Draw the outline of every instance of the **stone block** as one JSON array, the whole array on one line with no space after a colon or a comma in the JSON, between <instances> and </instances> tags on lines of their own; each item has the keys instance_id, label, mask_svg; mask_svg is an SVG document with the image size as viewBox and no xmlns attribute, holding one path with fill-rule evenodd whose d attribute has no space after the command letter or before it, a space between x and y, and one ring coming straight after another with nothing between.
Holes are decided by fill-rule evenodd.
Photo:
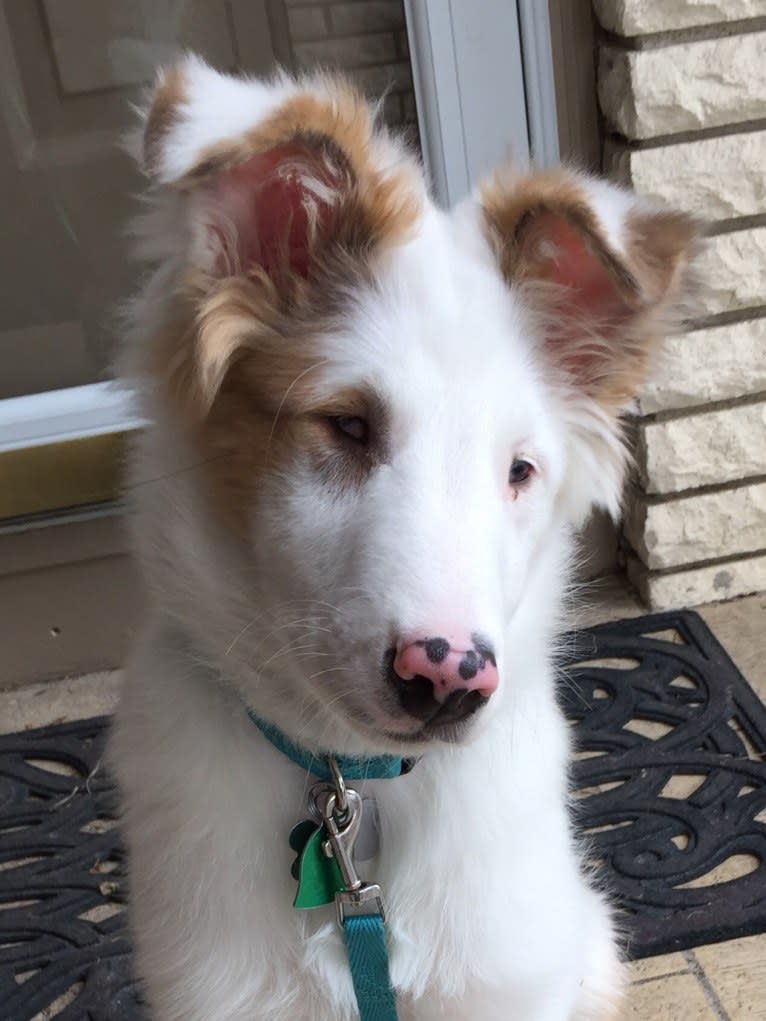
<instances>
[{"instance_id":1,"label":"stone block","mask_svg":"<svg viewBox=\"0 0 766 1021\"><path fill-rule=\"evenodd\" d=\"M635 557L628 558L627 568L628 578L646 604L656 610L679 608L734 598L766 590L766 554L723 561L715 564L666 572L652 572Z\"/></svg>"},{"instance_id":2,"label":"stone block","mask_svg":"<svg viewBox=\"0 0 766 1021\"><path fill-rule=\"evenodd\" d=\"M758 227L721 234L708 239L699 260L699 272L703 285L695 315L715 314L759 307L766 304L766 227Z\"/></svg>"},{"instance_id":3,"label":"stone block","mask_svg":"<svg viewBox=\"0 0 766 1021\"><path fill-rule=\"evenodd\" d=\"M603 46L599 58L598 89L600 103L609 127L630 139L642 139L745 122L766 116L766 31L633 51Z\"/></svg>"},{"instance_id":4,"label":"stone block","mask_svg":"<svg viewBox=\"0 0 766 1021\"><path fill-rule=\"evenodd\" d=\"M604 170L614 178L642 194L657 199L709 221L756 215L766 213L766 131L753 131L639 150L606 144L604 156Z\"/></svg>"},{"instance_id":5,"label":"stone block","mask_svg":"<svg viewBox=\"0 0 766 1021\"><path fill-rule=\"evenodd\" d=\"M626 538L643 563L652 569L662 569L703 562L707 560L766 550L766 482L734 488L700 494L667 501L655 502L640 494L634 494L627 507L624 524Z\"/></svg>"},{"instance_id":6,"label":"stone block","mask_svg":"<svg viewBox=\"0 0 766 1021\"><path fill-rule=\"evenodd\" d=\"M766 391L766 317L757 319L691 332L666 339L657 360L652 379L645 387L639 400L641 414L701 405L759 393Z\"/></svg>"},{"instance_id":7,"label":"stone block","mask_svg":"<svg viewBox=\"0 0 766 1021\"><path fill-rule=\"evenodd\" d=\"M712 411L706 411L664 421L645 422L638 425L636 459L642 489L649 494L667 494L766 475L766 400Z\"/></svg>"},{"instance_id":8,"label":"stone block","mask_svg":"<svg viewBox=\"0 0 766 1021\"><path fill-rule=\"evenodd\" d=\"M710 25L766 16L766 0L593 0L593 7L602 26L608 30L626 36L664 32L705 25Z\"/></svg>"}]
</instances>

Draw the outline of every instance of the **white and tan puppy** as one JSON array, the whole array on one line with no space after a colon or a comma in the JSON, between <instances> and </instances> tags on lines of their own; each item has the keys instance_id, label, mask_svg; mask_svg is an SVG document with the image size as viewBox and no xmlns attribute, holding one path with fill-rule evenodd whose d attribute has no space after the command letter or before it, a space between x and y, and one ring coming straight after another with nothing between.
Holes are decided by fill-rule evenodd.
<instances>
[{"instance_id":1,"label":"white and tan puppy","mask_svg":"<svg viewBox=\"0 0 766 1021\"><path fill-rule=\"evenodd\" d=\"M145 119L142 156L151 187L142 248L154 269L131 309L129 369L152 422L134 452L135 544L150 593L150 617L130 662L110 750L123 795L135 959L155 1021L351 1021L357 1010L346 953L332 907L297 912L288 833L306 814L307 776L248 719L247 707L311 753L417 756L408 775L361 784L380 816L378 853L359 870L384 888L392 979L401 1021L586 1021L614 1016L623 975L606 900L584 875L567 808L568 738L555 695L555 650L575 531L595 504L617 514L626 461L620 419L646 375L653 343L677 314L687 289L696 229L683 215L660 211L607 184L567 171L521 174L506 168L449 214L433 206L417 159L386 131L349 84L332 78L236 80L191 59L161 77Z\"/></svg>"}]
</instances>

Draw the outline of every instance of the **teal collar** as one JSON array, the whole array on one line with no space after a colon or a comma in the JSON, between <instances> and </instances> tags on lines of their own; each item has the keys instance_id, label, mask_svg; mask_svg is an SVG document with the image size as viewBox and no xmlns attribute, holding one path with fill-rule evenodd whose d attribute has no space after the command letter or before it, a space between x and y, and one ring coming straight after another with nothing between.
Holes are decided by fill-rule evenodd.
<instances>
[{"instance_id":1,"label":"teal collar","mask_svg":"<svg viewBox=\"0 0 766 1021\"><path fill-rule=\"evenodd\" d=\"M328 762L331 753L315 754L293 742L275 726L257 716L252 710L247 708L248 716L270 742L294 763L319 779L329 781L334 779ZM335 754L334 758L341 774L345 780L381 779L397 778L412 768L413 760L391 755L367 757L345 756Z\"/></svg>"}]
</instances>

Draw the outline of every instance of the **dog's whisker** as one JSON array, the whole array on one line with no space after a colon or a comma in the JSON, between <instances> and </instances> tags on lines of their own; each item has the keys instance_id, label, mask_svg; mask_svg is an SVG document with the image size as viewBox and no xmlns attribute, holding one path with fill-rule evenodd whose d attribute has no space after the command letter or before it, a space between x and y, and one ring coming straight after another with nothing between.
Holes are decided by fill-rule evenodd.
<instances>
[{"instance_id":1,"label":"dog's whisker","mask_svg":"<svg viewBox=\"0 0 766 1021\"><path fill-rule=\"evenodd\" d=\"M332 633L332 629L318 625L315 621L308 617L304 617L277 624L264 636L259 639L259 646L265 645L273 636L281 631L297 628L302 628L312 632ZM259 622L259 618L255 617L241 629L226 649L225 655L229 654L244 635Z\"/></svg>"}]
</instances>

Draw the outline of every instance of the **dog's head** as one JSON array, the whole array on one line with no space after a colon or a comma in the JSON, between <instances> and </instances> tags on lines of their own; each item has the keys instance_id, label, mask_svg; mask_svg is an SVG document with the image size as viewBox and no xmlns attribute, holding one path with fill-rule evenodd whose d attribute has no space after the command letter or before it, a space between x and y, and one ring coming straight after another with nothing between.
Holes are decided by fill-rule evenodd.
<instances>
[{"instance_id":1,"label":"dog's head","mask_svg":"<svg viewBox=\"0 0 766 1021\"><path fill-rule=\"evenodd\" d=\"M685 299L696 229L686 217L654 209L614 187L566 170L528 175L505 169L449 215L430 203L417 159L378 125L369 107L346 82L330 78L235 81L191 59L161 78L147 113L142 148L154 203L147 240L159 267L134 307L140 368L158 426L142 443L152 485L143 487L148 570L164 608L193 628L201 651L215 658L256 710L308 744L363 750L403 748L458 735L517 691L555 612L566 564L567 536L597 504L617 513L626 459L619 418L646 376L653 344Z\"/></svg>"}]
</instances>

